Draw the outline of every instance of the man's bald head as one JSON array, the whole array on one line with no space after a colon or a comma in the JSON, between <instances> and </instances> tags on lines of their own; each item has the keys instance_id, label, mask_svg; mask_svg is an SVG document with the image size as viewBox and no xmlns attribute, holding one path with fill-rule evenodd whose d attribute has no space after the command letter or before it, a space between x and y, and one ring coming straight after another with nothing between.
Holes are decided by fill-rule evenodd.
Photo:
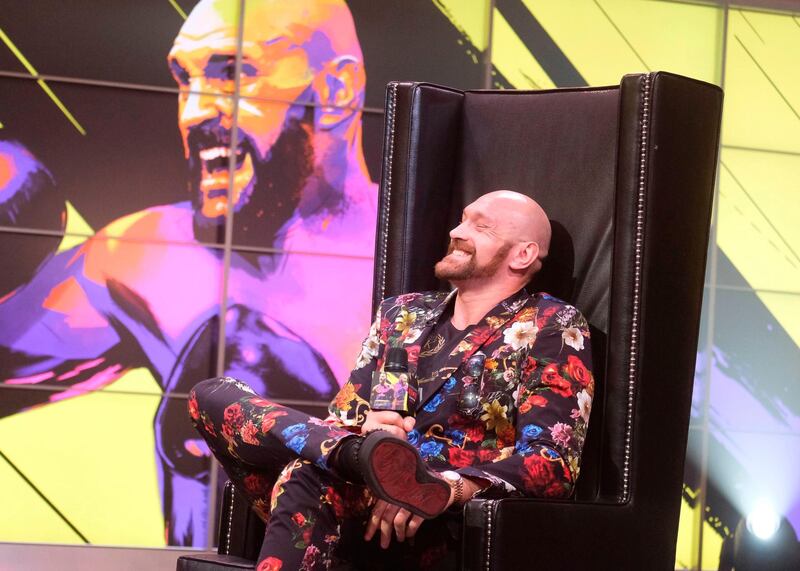
<instances>
[{"instance_id":1,"label":"man's bald head","mask_svg":"<svg viewBox=\"0 0 800 571\"><path fill-rule=\"evenodd\" d=\"M462 288L469 284L488 283L503 284L510 288L521 287L540 269L549 249L551 229L547 216L539 204L528 196L510 190L500 190L485 194L464 208L461 223L450 232L451 241L448 253L435 267L437 277L450 281Z\"/></svg>"},{"instance_id":2,"label":"man's bald head","mask_svg":"<svg viewBox=\"0 0 800 571\"><path fill-rule=\"evenodd\" d=\"M251 215L252 221L236 228L252 228L271 236L291 217L304 200L318 205L317 189L334 189L335 201L345 190L326 179L325 184L310 182L313 177L338 176L342 162L350 160L351 149L358 147L354 155L360 155L361 111L364 99L365 77L362 55L353 21L345 0L247 0L243 19L239 0L201 0L193 9L176 38L167 60L179 88L179 125L190 172L190 184L195 192L196 220L199 226L213 228L224 222L230 201L241 221ZM234 118L234 90L239 87L236 127L235 170L229 169ZM241 50L238 41L241 21Z\"/></svg>"},{"instance_id":3,"label":"man's bald head","mask_svg":"<svg viewBox=\"0 0 800 571\"><path fill-rule=\"evenodd\" d=\"M473 204L483 203L488 210L496 212L506 220L507 239L511 240L536 242L539 249L539 267L548 254L552 232L549 220L544 210L535 200L528 196L511 190L497 190L486 194L477 199Z\"/></svg>"}]
</instances>

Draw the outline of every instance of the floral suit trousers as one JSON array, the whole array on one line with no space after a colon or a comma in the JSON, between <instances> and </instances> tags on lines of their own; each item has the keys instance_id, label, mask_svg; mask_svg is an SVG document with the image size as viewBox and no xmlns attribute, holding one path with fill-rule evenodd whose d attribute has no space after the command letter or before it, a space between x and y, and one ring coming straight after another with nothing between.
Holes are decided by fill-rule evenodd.
<instances>
[{"instance_id":1,"label":"floral suit trousers","mask_svg":"<svg viewBox=\"0 0 800 571\"><path fill-rule=\"evenodd\" d=\"M422 526L412 546L393 544L388 551L379 550L375 537L369 545L361 540L373 500L368 488L345 482L334 474L327 465L329 454L336 443L352 433L337 426L257 396L250 387L228 377L205 380L194 387L189 397L189 412L193 422L235 486L248 497L255 510L267 524L265 539L259 556L257 571L328 569L344 559L371 569L390 568L418 568L451 566L443 561L455 553L454 515L445 516Z\"/></svg>"}]
</instances>

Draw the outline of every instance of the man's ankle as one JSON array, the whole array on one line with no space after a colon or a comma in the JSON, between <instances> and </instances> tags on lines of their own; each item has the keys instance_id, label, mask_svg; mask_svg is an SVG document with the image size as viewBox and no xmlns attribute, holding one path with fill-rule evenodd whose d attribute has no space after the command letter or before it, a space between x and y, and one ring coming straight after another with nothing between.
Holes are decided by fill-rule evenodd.
<instances>
[{"instance_id":1,"label":"man's ankle","mask_svg":"<svg viewBox=\"0 0 800 571\"><path fill-rule=\"evenodd\" d=\"M327 464L332 473L341 479L354 484L363 484L364 481L359 464L358 454L363 438L357 435L347 436L338 442L330 453Z\"/></svg>"}]
</instances>

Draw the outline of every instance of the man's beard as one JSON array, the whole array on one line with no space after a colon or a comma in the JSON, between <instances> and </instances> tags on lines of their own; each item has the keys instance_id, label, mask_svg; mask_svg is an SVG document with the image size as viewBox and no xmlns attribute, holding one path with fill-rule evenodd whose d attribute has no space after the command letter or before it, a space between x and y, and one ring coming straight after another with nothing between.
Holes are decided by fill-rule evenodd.
<instances>
[{"instance_id":1,"label":"man's beard","mask_svg":"<svg viewBox=\"0 0 800 571\"><path fill-rule=\"evenodd\" d=\"M449 244L447 255L435 265L434 271L437 279L454 282L463 281L471 279L493 277L501 267L512 245L508 242L504 243L487 264L478 267L475 257L475 250L466 241L454 239ZM470 256L457 266L451 265L451 261L446 258L456 249L463 251Z\"/></svg>"},{"instance_id":2,"label":"man's beard","mask_svg":"<svg viewBox=\"0 0 800 571\"><path fill-rule=\"evenodd\" d=\"M252 161L254 172L252 179L242 191L237 204L230 205L234 210L234 223L233 244L240 246L273 247L278 233L292 215L300 201L303 188L313 171L314 159L310 122L294 118L289 120L276 141L267 153L267 159L260 157L250 137L244 131L239 130L239 146L241 157L249 155ZM199 154L200 149L215 146L230 146L231 136L230 131L219 126L219 121L215 119L204 123L190 130L188 137L189 155L189 182L194 209L193 226L196 239L206 242L224 242L225 216L210 218L201 213L203 197L200 188L203 167Z\"/></svg>"}]
</instances>

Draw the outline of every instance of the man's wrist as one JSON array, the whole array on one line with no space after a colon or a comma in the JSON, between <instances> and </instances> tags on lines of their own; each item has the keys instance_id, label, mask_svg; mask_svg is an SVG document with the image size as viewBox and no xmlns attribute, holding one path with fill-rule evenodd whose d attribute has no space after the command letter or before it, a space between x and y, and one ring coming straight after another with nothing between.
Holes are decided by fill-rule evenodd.
<instances>
[{"instance_id":1,"label":"man's wrist","mask_svg":"<svg viewBox=\"0 0 800 571\"><path fill-rule=\"evenodd\" d=\"M469 477L464 477L457 472L448 470L441 473L446 482L450 485L453 491L453 503L460 505L464 504L475 497L478 493L489 486L481 480L473 479Z\"/></svg>"},{"instance_id":2,"label":"man's wrist","mask_svg":"<svg viewBox=\"0 0 800 571\"><path fill-rule=\"evenodd\" d=\"M462 503L466 503L475 497L479 493L489 487L489 484L484 482L483 480L477 480L470 477L463 477L464 485L464 495Z\"/></svg>"}]
</instances>

